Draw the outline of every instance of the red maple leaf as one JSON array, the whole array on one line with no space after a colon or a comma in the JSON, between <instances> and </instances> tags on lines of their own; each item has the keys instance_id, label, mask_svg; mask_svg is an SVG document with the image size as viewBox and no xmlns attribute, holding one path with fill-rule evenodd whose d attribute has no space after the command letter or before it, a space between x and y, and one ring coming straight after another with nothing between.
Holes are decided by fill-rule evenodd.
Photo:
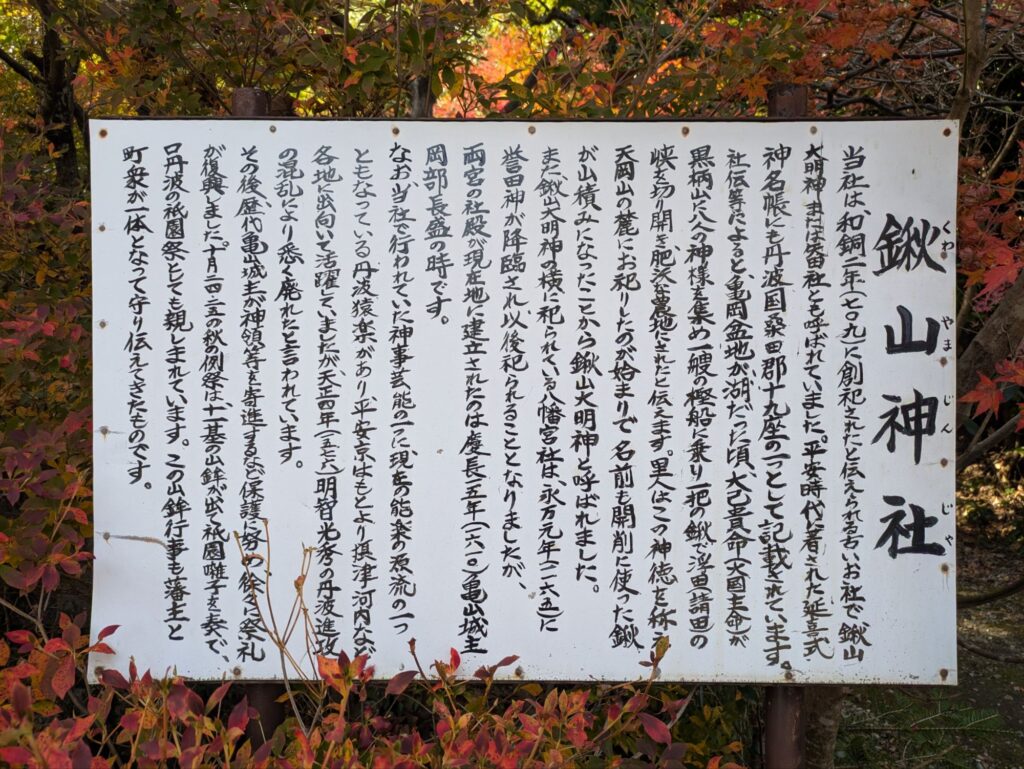
<instances>
[{"instance_id":1,"label":"red maple leaf","mask_svg":"<svg viewBox=\"0 0 1024 769\"><path fill-rule=\"evenodd\" d=\"M961 402L976 404L974 416L978 417L990 411L995 414L1003 400L1003 395L999 385L984 374L979 374L979 382L977 386L960 398Z\"/></svg>"}]
</instances>

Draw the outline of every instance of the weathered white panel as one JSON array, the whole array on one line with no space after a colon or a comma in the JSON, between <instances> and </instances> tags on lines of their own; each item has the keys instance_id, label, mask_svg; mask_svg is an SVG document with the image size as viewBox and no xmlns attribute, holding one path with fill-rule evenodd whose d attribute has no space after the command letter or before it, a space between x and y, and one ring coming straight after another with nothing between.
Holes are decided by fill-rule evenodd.
<instances>
[{"instance_id":1,"label":"weathered white panel","mask_svg":"<svg viewBox=\"0 0 1024 769\"><path fill-rule=\"evenodd\" d=\"M119 623L115 657L94 657L93 666L150 668L200 678L280 678L281 658L263 633L263 617L287 622L305 552L310 562L302 593L311 633L295 629L290 651L308 669L310 653L369 653L381 678L410 665L409 639L428 662L457 647L470 668L517 653L525 679L632 679L662 634L673 642L660 671L664 680L951 683L956 682L954 524L954 292L957 129L950 121L728 123L93 120L94 374L96 549L93 627ZM271 552L271 584L245 590L241 553L261 579Z\"/></svg>"}]
</instances>

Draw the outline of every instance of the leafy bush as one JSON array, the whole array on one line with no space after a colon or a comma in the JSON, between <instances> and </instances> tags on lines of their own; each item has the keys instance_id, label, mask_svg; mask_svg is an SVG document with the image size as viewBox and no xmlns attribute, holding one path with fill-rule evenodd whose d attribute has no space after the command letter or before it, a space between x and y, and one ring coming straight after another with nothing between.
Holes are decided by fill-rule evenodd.
<instances>
[{"instance_id":1,"label":"leafy bush","mask_svg":"<svg viewBox=\"0 0 1024 769\"><path fill-rule=\"evenodd\" d=\"M75 621L61 614L59 637L38 636L26 630L10 631L0 645L2 686L0 690L0 759L15 768L58 769L165 766L172 761L183 768L410 769L417 767L492 767L499 769L559 767L623 767L736 769L742 745L736 741L716 750L708 747L708 734L728 734L731 729L720 708L694 708L693 693L675 698L676 687L654 687L657 664L669 646L666 640L650 658L651 675L644 683L541 691L539 684L525 684L512 694L494 681L497 671L516 663L511 655L464 678L460 656L453 648L449 660L434 662L429 677L416 656L414 640L409 646L415 669L395 675L384 687L372 684L373 669L365 656L319 659L319 680L290 685L285 696L294 713L259 748L246 736L258 712L225 681L206 696L179 678L154 678L149 672L101 670L98 685L86 688L81 681L87 654L111 653L106 641L117 626L103 629L92 644ZM402 714L402 702L410 702L424 713Z\"/></svg>"}]
</instances>

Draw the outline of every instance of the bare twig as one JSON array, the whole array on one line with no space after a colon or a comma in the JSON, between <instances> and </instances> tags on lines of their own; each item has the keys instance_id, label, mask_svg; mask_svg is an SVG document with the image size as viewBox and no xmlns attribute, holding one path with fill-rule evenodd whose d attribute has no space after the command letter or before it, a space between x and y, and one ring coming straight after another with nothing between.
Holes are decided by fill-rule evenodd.
<instances>
[{"instance_id":1,"label":"bare twig","mask_svg":"<svg viewBox=\"0 0 1024 769\"><path fill-rule=\"evenodd\" d=\"M36 629L40 636L45 638L45 630L36 618L4 599L0 597L0 605L25 620L31 623Z\"/></svg>"},{"instance_id":2,"label":"bare twig","mask_svg":"<svg viewBox=\"0 0 1024 769\"><path fill-rule=\"evenodd\" d=\"M957 642L958 646L972 653L994 661L1010 664L1024 664L1024 656L1010 655L983 649L967 642L960 638Z\"/></svg>"},{"instance_id":3,"label":"bare twig","mask_svg":"<svg viewBox=\"0 0 1024 769\"><path fill-rule=\"evenodd\" d=\"M1015 594L1024 589L1024 577L1021 577L1014 581L994 590L982 594L966 595L961 595L957 597L957 608L962 609L971 608L997 601Z\"/></svg>"},{"instance_id":4,"label":"bare twig","mask_svg":"<svg viewBox=\"0 0 1024 769\"><path fill-rule=\"evenodd\" d=\"M287 667L287 661L291 661L301 673L301 668L291 656L287 649L287 644L280 636L273 613L269 596L270 589L269 524L264 518L264 526L267 533L267 555L264 561L265 569L265 580L264 587L271 619L269 624L258 602L258 595L254 587L255 581L250 568L250 560L242 547L240 535L235 531L235 538L241 558L242 565L246 575L246 583L264 629L270 641L277 647L280 657L283 681L293 713L300 728L305 736L309 736L309 731L303 719L290 684L290 679Z\"/></svg>"},{"instance_id":5,"label":"bare twig","mask_svg":"<svg viewBox=\"0 0 1024 769\"><path fill-rule=\"evenodd\" d=\"M1004 424L987 438L972 445L956 459L956 469L958 473L978 462L990 451L1014 435L1018 428L1019 420L1018 416L1013 416Z\"/></svg>"},{"instance_id":6,"label":"bare twig","mask_svg":"<svg viewBox=\"0 0 1024 769\"><path fill-rule=\"evenodd\" d=\"M955 327L958 340L957 344L959 349L959 338L963 331L965 326L967 317L972 308L973 302L980 288L980 284L974 284L966 288L962 297L960 306L955 323Z\"/></svg>"}]
</instances>

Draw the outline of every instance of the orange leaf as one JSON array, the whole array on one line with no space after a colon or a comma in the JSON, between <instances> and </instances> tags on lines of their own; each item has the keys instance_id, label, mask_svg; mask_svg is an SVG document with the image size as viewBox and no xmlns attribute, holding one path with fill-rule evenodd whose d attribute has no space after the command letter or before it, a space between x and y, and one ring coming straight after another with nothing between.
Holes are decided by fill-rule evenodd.
<instances>
[{"instance_id":1,"label":"orange leaf","mask_svg":"<svg viewBox=\"0 0 1024 769\"><path fill-rule=\"evenodd\" d=\"M960 400L965 403L976 403L974 416L979 417L987 412L996 413L1003 400L1003 395L998 384L983 374L979 374L979 383L975 388L964 395Z\"/></svg>"},{"instance_id":2,"label":"orange leaf","mask_svg":"<svg viewBox=\"0 0 1024 769\"><path fill-rule=\"evenodd\" d=\"M764 101L767 97L767 91L768 79L766 75L762 74L757 74L744 80L738 89L739 93L752 101Z\"/></svg>"},{"instance_id":3,"label":"orange leaf","mask_svg":"<svg viewBox=\"0 0 1024 769\"><path fill-rule=\"evenodd\" d=\"M333 678L337 678L341 676L340 664L338 660L323 656L318 656L318 672L323 680L329 680Z\"/></svg>"},{"instance_id":4,"label":"orange leaf","mask_svg":"<svg viewBox=\"0 0 1024 769\"><path fill-rule=\"evenodd\" d=\"M871 42L865 45L865 51L872 60L877 61L884 61L890 59L897 50L889 41L879 41Z\"/></svg>"},{"instance_id":5,"label":"orange leaf","mask_svg":"<svg viewBox=\"0 0 1024 769\"><path fill-rule=\"evenodd\" d=\"M1008 360L1010 359L996 363L996 370L997 376L995 382L1016 384L1024 387L1024 360Z\"/></svg>"},{"instance_id":6,"label":"orange leaf","mask_svg":"<svg viewBox=\"0 0 1024 769\"><path fill-rule=\"evenodd\" d=\"M856 44L860 39L863 30L859 25L851 23L841 23L832 28L823 38L824 41L836 49L843 49L848 48Z\"/></svg>"}]
</instances>

